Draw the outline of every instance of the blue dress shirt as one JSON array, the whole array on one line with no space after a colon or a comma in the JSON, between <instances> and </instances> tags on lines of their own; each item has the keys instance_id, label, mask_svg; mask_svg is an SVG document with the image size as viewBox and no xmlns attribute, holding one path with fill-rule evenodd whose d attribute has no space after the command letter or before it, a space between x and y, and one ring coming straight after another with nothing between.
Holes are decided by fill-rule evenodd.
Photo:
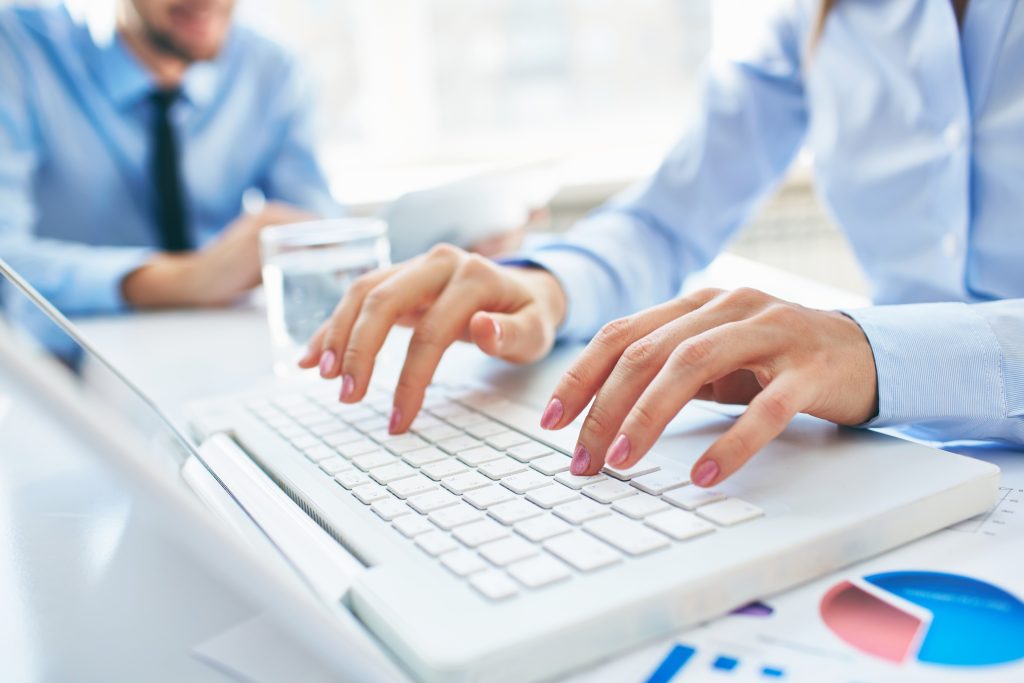
<instances>
[{"instance_id":1,"label":"blue dress shirt","mask_svg":"<svg viewBox=\"0 0 1024 683\"><path fill-rule=\"evenodd\" d=\"M687 275L707 265L780 179L802 145L813 154L819 193L847 235L871 281L876 307L848 312L862 327L872 347L878 371L879 415L868 426L913 425L918 435L936 439L981 439L1024 443L1024 5L1013 0L971 0L960 32L950 1L933 0L839 1L816 49L807 50L820 0L787 0L776 9L756 39L726 53L713 53L706 69L699 106L686 133L652 178L578 224L564 240L527 252L526 257L554 273L567 292L569 307L562 337L588 338L605 322L675 296Z\"/></svg>"},{"instance_id":2,"label":"blue dress shirt","mask_svg":"<svg viewBox=\"0 0 1024 683\"><path fill-rule=\"evenodd\" d=\"M123 277L149 259L160 242L154 217L150 165L153 106L147 98L157 84L110 26L95 26L76 19L63 7L0 10L0 255L65 314L113 312L125 306L120 286ZM182 155L182 172L193 244L206 244L242 212L243 193L255 187L270 200L284 201L325 216L338 211L313 152L310 92L294 61L276 45L246 29L235 26L217 59L192 65L185 74L181 98L171 111Z\"/></svg>"}]
</instances>

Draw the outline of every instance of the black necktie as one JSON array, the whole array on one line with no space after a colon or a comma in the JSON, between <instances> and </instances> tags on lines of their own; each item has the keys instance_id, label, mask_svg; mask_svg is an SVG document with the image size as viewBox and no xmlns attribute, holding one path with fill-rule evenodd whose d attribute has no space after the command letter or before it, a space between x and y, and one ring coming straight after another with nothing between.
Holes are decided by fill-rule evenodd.
<instances>
[{"instance_id":1,"label":"black necktie","mask_svg":"<svg viewBox=\"0 0 1024 683\"><path fill-rule=\"evenodd\" d=\"M180 94L177 89L155 91L150 98L154 108L152 162L152 175L154 186L154 203L155 221L159 231L161 247L168 252L186 251L192 247L188 232L187 215L179 165L179 153L175 130L169 117L171 107Z\"/></svg>"}]
</instances>

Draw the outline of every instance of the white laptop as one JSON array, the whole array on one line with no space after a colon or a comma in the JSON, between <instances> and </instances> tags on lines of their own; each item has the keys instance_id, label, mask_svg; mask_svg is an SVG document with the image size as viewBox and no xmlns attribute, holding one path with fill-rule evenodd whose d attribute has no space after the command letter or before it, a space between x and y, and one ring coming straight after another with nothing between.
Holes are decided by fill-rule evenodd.
<instances>
[{"instance_id":1,"label":"white laptop","mask_svg":"<svg viewBox=\"0 0 1024 683\"><path fill-rule=\"evenodd\" d=\"M414 679L428 681L528 681L552 679L914 539L986 510L995 500L999 472L992 465L872 432L842 429L803 416L738 474L714 491L701 491L686 481L690 465L733 419L694 405L687 408L656 451L633 470L577 479L566 473L574 434L555 435L536 429L537 412L482 386L437 386L430 392L423 415L407 436L387 436L388 387L378 387L361 406L339 405L333 383L306 381L247 396L214 398L194 406L194 428L203 443L196 451L178 444L183 478L207 505L207 518L188 517L182 523L199 555L213 555L273 606L284 622L329 655L346 680L383 678L386 665L358 643L376 642ZM154 406L144 405L149 422L94 403L86 411L58 390L63 379L50 367L34 370L16 344L0 330L0 365L16 368L50 398L55 412L103 442L113 461L132 471L143 471L158 454L145 452L133 425L164 421ZM208 530L190 532L215 518L261 554L240 552L240 545ZM31 296L0 262L0 271L13 285L7 295ZM70 336L76 334L64 319L54 317ZM104 363L86 352L85 365ZM121 377L125 394L138 393Z\"/></svg>"}]
</instances>

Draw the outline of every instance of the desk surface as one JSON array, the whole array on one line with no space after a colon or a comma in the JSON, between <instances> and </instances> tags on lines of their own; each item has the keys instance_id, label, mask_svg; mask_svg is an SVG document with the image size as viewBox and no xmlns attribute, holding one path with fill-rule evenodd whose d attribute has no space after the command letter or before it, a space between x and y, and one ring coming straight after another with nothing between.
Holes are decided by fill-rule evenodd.
<instances>
[{"instance_id":1,"label":"desk surface","mask_svg":"<svg viewBox=\"0 0 1024 683\"><path fill-rule=\"evenodd\" d=\"M132 520L130 498L93 465L64 445L47 443L26 426L31 437L22 441L24 452L2 454L0 468L0 594L13 603L0 608L0 658L17 679L95 679L226 680L226 674L195 659L193 648L253 615L247 606L217 593L215 585L167 551ZM173 417L181 421L183 405L192 398L242 391L270 382L271 354L263 312L254 308L224 311L179 311L80 321L87 338ZM818 307L856 307L864 301L735 257L723 257L692 285L755 286L787 298ZM560 369L577 348L560 348L553 359L524 372L464 347L456 351L459 374L485 377L541 408ZM659 644L625 660L582 676L587 680L639 680L653 668L667 644ZM62 617L69 602L93 618L91 633L81 633L82 620L69 624ZM726 637L717 631L699 630L691 639L718 642ZM190 585L188 606L168 586ZM397 367L380 367L381 377L394 376ZM792 613L807 611L796 596ZM442 374L456 371L452 362L444 363ZM68 640L84 643L78 647L67 647Z\"/></svg>"}]
</instances>

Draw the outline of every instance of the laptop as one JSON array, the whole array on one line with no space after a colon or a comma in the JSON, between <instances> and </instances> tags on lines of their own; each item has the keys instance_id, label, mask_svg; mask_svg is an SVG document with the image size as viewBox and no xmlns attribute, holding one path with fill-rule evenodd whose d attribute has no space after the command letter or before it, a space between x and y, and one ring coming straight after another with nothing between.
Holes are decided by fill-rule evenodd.
<instances>
[{"instance_id":1,"label":"laptop","mask_svg":"<svg viewBox=\"0 0 1024 683\"><path fill-rule=\"evenodd\" d=\"M0 332L0 363L47 399L52 412L96 446L105 459L148 488L152 505L172 512L190 550L262 599L291 629L326 655L345 680L386 680L395 664L416 681L548 681L904 543L985 511L995 501L999 470L985 463L870 431L845 429L802 416L738 474L711 492L695 488L686 479L691 464L734 418L695 404L686 408L651 455L634 468L580 479L566 472L575 434L541 432L536 409L468 378L431 387L423 413L406 436L387 435L388 386L378 386L361 405L340 405L332 383L304 380L241 396L211 397L191 406L191 426L200 446L193 448L155 407L82 342L73 327L0 263L11 295L28 298L82 348L84 373L97 366L110 373L128 402L97 396L83 409L83 386L62 369L24 350L18 335ZM175 467L173 482L155 475L159 462ZM171 457L157 446L174 443Z\"/></svg>"}]
</instances>

